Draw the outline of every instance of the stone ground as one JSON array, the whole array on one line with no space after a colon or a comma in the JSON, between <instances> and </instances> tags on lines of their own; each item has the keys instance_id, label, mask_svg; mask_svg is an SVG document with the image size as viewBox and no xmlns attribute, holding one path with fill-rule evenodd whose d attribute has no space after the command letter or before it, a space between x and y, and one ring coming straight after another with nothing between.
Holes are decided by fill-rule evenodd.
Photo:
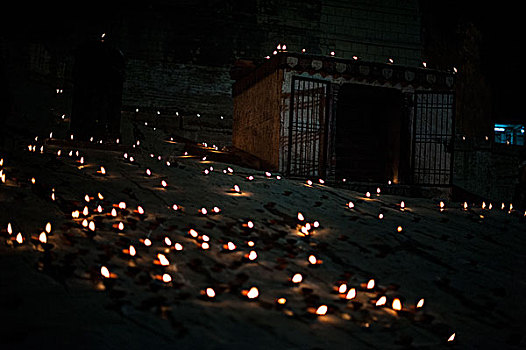
<instances>
[{"instance_id":1,"label":"stone ground","mask_svg":"<svg viewBox=\"0 0 526 350\"><path fill-rule=\"evenodd\" d=\"M42 348L118 349L122 348L263 349L397 349L404 348L427 349L518 349L526 347L526 233L524 212L495 203L483 210L480 203L457 203L444 198L413 198L390 195L390 185L370 188L371 196L326 185L285 178L214 160L226 155L209 147L200 146L198 157L194 147L173 141L159 130L142 126L140 145L97 146L68 140L14 140L11 149L0 155L6 182L0 184L0 309L3 320L0 335L1 349ZM351 301L338 290L342 283L358 292ZM45 245L37 240L49 221L52 226ZM402 311L391 308L395 297L402 301ZM299 285L289 281L298 272L304 279ZM256 286L258 297L250 300L246 293ZM164 254L170 265L161 266L158 254ZM315 315L321 305L328 306L326 315ZM387 296L386 305L375 306L380 297ZM101 275L102 266L112 273L108 279ZM376 287L367 290L366 283L374 278ZM254 261L245 257L250 251L258 253ZM204 292L209 287L216 293L211 299ZM166 273L172 279L167 283L161 279ZM129 254L131 244L136 251L135 257ZM441 200L446 206L442 212L438 206ZM234 251L227 248L229 241L235 245ZM312 254L317 264L308 263ZM80 218L71 217L78 209ZM99 174L101 165L107 174ZM424 306L415 307L424 298ZM286 298L283 305L276 300Z\"/></svg>"}]
</instances>

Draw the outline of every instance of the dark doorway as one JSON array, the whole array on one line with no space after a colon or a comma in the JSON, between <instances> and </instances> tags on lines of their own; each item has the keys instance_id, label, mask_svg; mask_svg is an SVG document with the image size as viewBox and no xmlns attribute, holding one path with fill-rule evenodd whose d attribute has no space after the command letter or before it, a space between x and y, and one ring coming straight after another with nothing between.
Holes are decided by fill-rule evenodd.
<instances>
[{"instance_id":1,"label":"dark doorway","mask_svg":"<svg viewBox=\"0 0 526 350\"><path fill-rule=\"evenodd\" d=\"M88 42L80 47L75 55L74 78L74 86L71 123L71 131L80 139L86 139L92 137L107 139L115 139L119 137L120 131L121 107L124 76L124 58L121 52L106 41L97 40Z\"/></svg>"},{"instance_id":2,"label":"dark doorway","mask_svg":"<svg viewBox=\"0 0 526 350\"><path fill-rule=\"evenodd\" d=\"M401 149L401 145L406 143L403 136L401 137L404 122L402 118L403 96L401 92L395 89L353 84L345 84L340 88L336 114L336 176L339 180L344 178L350 181L386 183L389 179L397 183L401 172L400 165L405 163L405 159L401 161Z\"/></svg>"}]
</instances>

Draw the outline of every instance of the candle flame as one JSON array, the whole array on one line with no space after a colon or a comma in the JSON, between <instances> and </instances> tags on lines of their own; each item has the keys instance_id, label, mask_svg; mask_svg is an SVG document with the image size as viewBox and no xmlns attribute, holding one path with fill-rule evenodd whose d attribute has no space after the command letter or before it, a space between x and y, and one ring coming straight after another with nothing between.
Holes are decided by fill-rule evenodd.
<instances>
[{"instance_id":1,"label":"candle flame","mask_svg":"<svg viewBox=\"0 0 526 350\"><path fill-rule=\"evenodd\" d=\"M355 288L351 288L348 292L346 296L346 299L350 300L356 297L356 290Z\"/></svg>"},{"instance_id":2,"label":"candle flame","mask_svg":"<svg viewBox=\"0 0 526 350\"><path fill-rule=\"evenodd\" d=\"M247 227L249 228L253 228L254 227L254 223L252 221L248 221L247 223Z\"/></svg>"},{"instance_id":3,"label":"candle flame","mask_svg":"<svg viewBox=\"0 0 526 350\"><path fill-rule=\"evenodd\" d=\"M166 273L164 274L163 274L162 278L163 282L168 283L172 281L172 279L170 275Z\"/></svg>"},{"instance_id":4,"label":"candle flame","mask_svg":"<svg viewBox=\"0 0 526 350\"><path fill-rule=\"evenodd\" d=\"M454 340L455 339L455 335L457 334L453 333L448 339L447 341L450 342Z\"/></svg>"},{"instance_id":5,"label":"candle flame","mask_svg":"<svg viewBox=\"0 0 526 350\"><path fill-rule=\"evenodd\" d=\"M317 264L317 259L314 255L310 255L308 258L309 263L312 264Z\"/></svg>"},{"instance_id":6,"label":"candle flame","mask_svg":"<svg viewBox=\"0 0 526 350\"><path fill-rule=\"evenodd\" d=\"M259 292L257 288L255 287L253 287L248 291L247 296L250 300L251 299L257 298L259 296Z\"/></svg>"},{"instance_id":7,"label":"candle flame","mask_svg":"<svg viewBox=\"0 0 526 350\"><path fill-rule=\"evenodd\" d=\"M322 316L326 314L328 310L328 307L325 305L321 305L321 307L320 305L316 311L316 314Z\"/></svg>"},{"instance_id":8,"label":"candle flame","mask_svg":"<svg viewBox=\"0 0 526 350\"><path fill-rule=\"evenodd\" d=\"M118 229L122 231L123 229L124 231L124 226L123 222L119 222L118 227Z\"/></svg>"},{"instance_id":9,"label":"candle flame","mask_svg":"<svg viewBox=\"0 0 526 350\"><path fill-rule=\"evenodd\" d=\"M106 174L106 171L104 167L102 165L100 168L100 173L104 175Z\"/></svg>"},{"instance_id":10,"label":"candle flame","mask_svg":"<svg viewBox=\"0 0 526 350\"><path fill-rule=\"evenodd\" d=\"M366 192L365 196L368 198L370 198L370 192Z\"/></svg>"},{"instance_id":11,"label":"candle flame","mask_svg":"<svg viewBox=\"0 0 526 350\"><path fill-rule=\"evenodd\" d=\"M419 308L423 307L424 303L424 299L423 298L418 301L420 302L418 302L416 307Z\"/></svg>"},{"instance_id":12,"label":"candle flame","mask_svg":"<svg viewBox=\"0 0 526 350\"><path fill-rule=\"evenodd\" d=\"M98 196L98 198L101 200L105 199L104 198L103 196L99 191Z\"/></svg>"},{"instance_id":13,"label":"candle flame","mask_svg":"<svg viewBox=\"0 0 526 350\"><path fill-rule=\"evenodd\" d=\"M253 261L254 260L257 258L257 253L255 251L251 251L248 256L249 260Z\"/></svg>"},{"instance_id":14,"label":"candle flame","mask_svg":"<svg viewBox=\"0 0 526 350\"><path fill-rule=\"evenodd\" d=\"M400 311L402 309L402 305L400 299L396 298L395 298L392 303L392 308L395 310Z\"/></svg>"},{"instance_id":15,"label":"candle flame","mask_svg":"<svg viewBox=\"0 0 526 350\"><path fill-rule=\"evenodd\" d=\"M227 247L228 250L235 250L236 248L235 244L232 242L228 242Z\"/></svg>"},{"instance_id":16,"label":"candle flame","mask_svg":"<svg viewBox=\"0 0 526 350\"><path fill-rule=\"evenodd\" d=\"M12 232L12 227L11 223L8 223L7 227L7 231L9 235L11 235L13 231Z\"/></svg>"},{"instance_id":17,"label":"candle flame","mask_svg":"<svg viewBox=\"0 0 526 350\"><path fill-rule=\"evenodd\" d=\"M95 231L95 223L94 221L90 221L88 227L91 231Z\"/></svg>"},{"instance_id":18,"label":"candle flame","mask_svg":"<svg viewBox=\"0 0 526 350\"><path fill-rule=\"evenodd\" d=\"M400 206L401 209L404 209L405 207L405 202L403 201L401 201Z\"/></svg>"},{"instance_id":19,"label":"candle flame","mask_svg":"<svg viewBox=\"0 0 526 350\"><path fill-rule=\"evenodd\" d=\"M238 193L240 193L240 187L238 185L234 185L233 190Z\"/></svg>"},{"instance_id":20,"label":"candle flame","mask_svg":"<svg viewBox=\"0 0 526 350\"><path fill-rule=\"evenodd\" d=\"M190 228L189 233L193 238L197 238L198 236L198 232L196 230L192 229L191 230Z\"/></svg>"},{"instance_id":21,"label":"candle flame","mask_svg":"<svg viewBox=\"0 0 526 350\"><path fill-rule=\"evenodd\" d=\"M150 239L149 238L145 238L147 239L144 239L144 245L147 246L151 246L152 243Z\"/></svg>"},{"instance_id":22,"label":"candle flame","mask_svg":"<svg viewBox=\"0 0 526 350\"><path fill-rule=\"evenodd\" d=\"M302 213L300 212L298 212L297 217L299 221L304 221L304 217Z\"/></svg>"},{"instance_id":23,"label":"candle flame","mask_svg":"<svg viewBox=\"0 0 526 350\"><path fill-rule=\"evenodd\" d=\"M115 208L112 208L111 215L111 216L116 217L117 216L117 212Z\"/></svg>"},{"instance_id":24,"label":"candle flame","mask_svg":"<svg viewBox=\"0 0 526 350\"><path fill-rule=\"evenodd\" d=\"M164 255L159 253L157 256L157 257L159 261L162 266L167 266L169 265L169 261L168 260Z\"/></svg>"},{"instance_id":25,"label":"candle flame","mask_svg":"<svg viewBox=\"0 0 526 350\"><path fill-rule=\"evenodd\" d=\"M130 245L129 248L129 255L132 256L132 257L136 255L136 250L133 245Z\"/></svg>"},{"instance_id":26,"label":"candle flame","mask_svg":"<svg viewBox=\"0 0 526 350\"><path fill-rule=\"evenodd\" d=\"M163 181L162 179L161 184L163 187L167 187L167 183L164 179Z\"/></svg>"},{"instance_id":27,"label":"candle flame","mask_svg":"<svg viewBox=\"0 0 526 350\"><path fill-rule=\"evenodd\" d=\"M179 243L176 243L174 246L175 250L179 251L182 250L183 250L183 246Z\"/></svg>"},{"instance_id":28,"label":"candle flame","mask_svg":"<svg viewBox=\"0 0 526 350\"><path fill-rule=\"evenodd\" d=\"M172 243L169 237L165 237L164 241L167 246L171 246L172 244Z\"/></svg>"},{"instance_id":29,"label":"candle flame","mask_svg":"<svg viewBox=\"0 0 526 350\"><path fill-rule=\"evenodd\" d=\"M349 209L350 209L354 208L354 204L351 200L347 205Z\"/></svg>"},{"instance_id":30,"label":"candle flame","mask_svg":"<svg viewBox=\"0 0 526 350\"><path fill-rule=\"evenodd\" d=\"M277 303L283 305L287 302L286 298L281 297L281 299L280 297L277 301Z\"/></svg>"},{"instance_id":31,"label":"candle flame","mask_svg":"<svg viewBox=\"0 0 526 350\"><path fill-rule=\"evenodd\" d=\"M383 296L379 298L376 303L376 306L381 306L385 305L385 304L387 300L386 296Z\"/></svg>"},{"instance_id":32,"label":"candle flame","mask_svg":"<svg viewBox=\"0 0 526 350\"><path fill-rule=\"evenodd\" d=\"M39 237L39 241L44 244L47 243L47 237L45 232L41 232L43 233L40 233Z\"/></svg>"},{"instance_id":33,"label":"candle flame","mask_svg":"<svg viewBox=\"0 0 526 350\"><path fill-rule=\"evenodd\" d=\"M367 289L373 289L375 286L375 281L374 279L370 279L367 284Z\"/></svg>"},{"instance_id":34,"label":"candle flame","mask_svg":"<svg viewBox=\"0 0 526 350\"><path fill-rule=\"evenodd\" d=\"M118 208L124 210L122 209L126 209L126 203L124 202L119 202L118 207Z\"/></svg>"},{"instance_id":35,"label":"candle flame","mask_svg":"<svg viewBox=\"0 0 526 350\"><path fill-rule=\"evenodd\" d=\"M107 267L103 266L101 268L101 275L106 278L110 278L110 273Z\"/></svg>"},{"instance_id":36,"label":"candle flame","mask_svg":"<svg viewBox=\"0 0 526 350\"><path fill-rule=\"evenodd\" d=\"M210 245L206 242L203 242L201 245L202 249L205 250L209 249Z\"/></svg>"},{"instance_id":37,"label":"candle flame","mask_svg":"<svg viewBox=\"0 0 526 350\"><path fill-rule=\"evenodd\" d=\"M144 210L144 209L140 206L137 207L137 212L142 215L142 213L143 215L145 211Z\"/></svg>"},{"instance_id":38,"label":"candle flame","mask_svg":"<svg viewBox=\"0 0 526 350\"><path fill-rule=\"evenodd\" d=\"M23 242L23 238L20 232L19 232L16 237L16 241L20 244L24 243Z\"/></svg>"},{"instance_id":39,"label":"candle flame","mask_svg":"<svg viewBox=\"0 0 526 350\"><path fill-rule=\"evenodd\" d=\"M216 295L215 290L211 288L207 288L206 291L206 295L210 298L214 298Z\"/></svg>"},{"instance_id":40,"label":"candle flame","mask_svg":"<svg viewBox=\"0 0 526 350\"><path fill-rule=\"evenodd\" d=\"M345 293L347 290L347 285L344 283L340 285L338 289L338 292L341 294Z\"/></svg>"},{"instance_id":41,"label":"candle flame","mask_svg":"<svg viewBox=\"0 0 526 350\"><path fill-rule=\"evenodd\" d=\"M302 282L303 278L301 274L298 273L296 274L292 277L292 282L294 283L298 283Z\"/></svg>"},{"instance_id":42,"label":"candle flame","mask_svg":"<svg viewBox=\"0 0 526 350\"><path fill-rule=\"evenodd\" d=\"M88 194L86 194L84 198L85 201L88 202L90 201L90 198Z\"/></svg>"},{"instance_id":43,"label":"candle flame","mask_svg":"<svg viewBox=\"0 0 526 350\"><path fill-rule=\"evenodd\" d=\"M51 223L48 222L45 227L45 230L48 234L51 233L51 228L52 230Z\"/></svg>"}]
</instances>

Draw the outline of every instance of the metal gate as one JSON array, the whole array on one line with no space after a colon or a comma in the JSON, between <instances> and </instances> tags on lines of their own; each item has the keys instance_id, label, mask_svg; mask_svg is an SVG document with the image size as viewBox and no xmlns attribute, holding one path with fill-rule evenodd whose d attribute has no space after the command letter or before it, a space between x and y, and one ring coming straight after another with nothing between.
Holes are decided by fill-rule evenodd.
<instances>
[{"instance_id":1,"label":"metal gate","mask_svg":"<svg viewBox=\"0 0 526 350\"><path fill-rule=\"evenodd\" d=\"M286 174L294 176L324 176L326 163L325 159L326 141L326 135L328 82L320 80L302 77L292 77L290 101L288 101L288 117L283 126L282 150L284 170Z\"/></svg>"},{"instance_id":2,"label":"metal gate","mask_svg":"<svg viewBox=\"0 0 526 350\"><path fill-rule=\"evenodd\" d=\"M452 176L454 117L454 94L450 92L415 92L415 106L413 122L413 139L412 156L413 181L415 184L426 185L451 185Z\"/></svg>"}]
</instances>

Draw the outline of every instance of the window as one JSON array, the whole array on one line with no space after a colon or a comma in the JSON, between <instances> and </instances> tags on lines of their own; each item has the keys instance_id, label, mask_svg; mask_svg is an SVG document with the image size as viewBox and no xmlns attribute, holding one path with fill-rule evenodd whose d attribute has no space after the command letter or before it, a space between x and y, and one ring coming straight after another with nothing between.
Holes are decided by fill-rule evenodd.
<instances>
[{"instance_id":1,"label":"window","mask_svg":"<svg viewBox=\"0 0 526 350\"><path fill-rule=\"evenodd\" d=\"M517 145L524 146L525 138L525 126L518 124L495 124L494 130L495 136L495 142L498 143Z\"/></svg>"}]
</instances>

